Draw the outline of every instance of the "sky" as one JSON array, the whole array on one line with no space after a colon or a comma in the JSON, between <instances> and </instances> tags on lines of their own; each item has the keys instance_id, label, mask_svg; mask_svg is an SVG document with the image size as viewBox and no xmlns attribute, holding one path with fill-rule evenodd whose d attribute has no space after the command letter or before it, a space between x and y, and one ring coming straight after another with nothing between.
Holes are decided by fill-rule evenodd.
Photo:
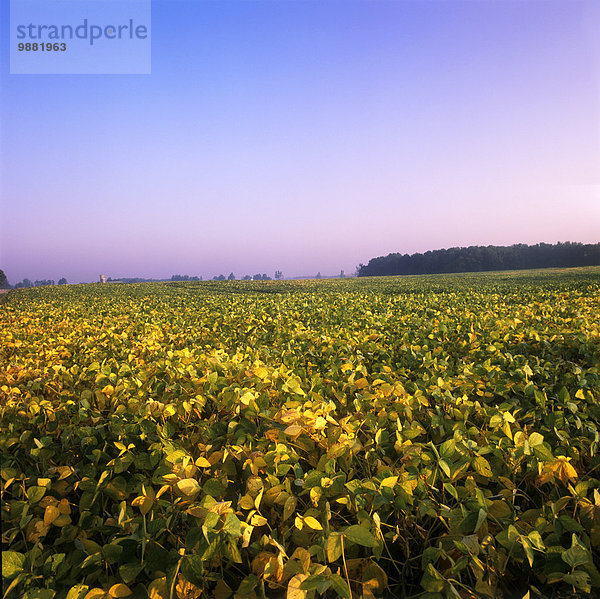
<instances>
[{"instance_id":1,"label":"sky","mask_svg":"<svg viewBox=\"0 0 600 599\"><path fill-rule=\"evenodd\" d=\"M600 242L600 2L588 0L152 0L152 73L128 75L14 75L9 70L8 2L0 3L0 265L12 284L25 278L89 282L105 276L167 278L174 274L212 276L233 271L237 277L281 270L285 277L353 273L358 264L391 252L410 253L457 246L568 241Z\"/></svg>"}]
</instances>

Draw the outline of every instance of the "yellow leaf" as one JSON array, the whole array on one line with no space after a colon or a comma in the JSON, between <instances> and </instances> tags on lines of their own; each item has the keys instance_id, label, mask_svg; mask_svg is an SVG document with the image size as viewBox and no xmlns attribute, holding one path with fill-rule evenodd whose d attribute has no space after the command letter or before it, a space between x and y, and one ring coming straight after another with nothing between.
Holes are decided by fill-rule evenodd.
<instances>
[{"instance_id":1,"label":"yellow leaf","mask_svg":"<svg viewBox=\"0 0 600 599\"><path fill-rule=\"evenodd\" d=\"M202 596L203 590L195 585L186 580L183 576L178 576L177 583L175 588L177 599L198 599Z\"/></svg>"},{"instance_id":2,"label":"yellow leaf","mask_svg":"<svg viewBox=\"0 0 600 599\"><path fill-rule=\"evenodd\" d=\"M266 518L258 514L254 514L251 518L250 525L254 527L258 527L263 526L268 522Z\"/></svg>"},{"instance_id":3,"label":"yellow leaf","mask_svg":"<svg viewBox=\"0 0 600 599\"><path fill-rule=\"evenodd\" d=\"M388 383L384 383L379 389L380 392L386 397L390 396L394 390L394 388Z\"/></svg>"},{"instance_id":4,"label":"yellow leaf","mask_svg":"<svg viewBox=\"0 0 600 599\"><path fill-rule=\"evenodd\" d=\"M475 458L473 463L475 471L482 477L489 478L493 476L492 470L490 464L483 456L479 456Z\"/></svg>"},{"instance_id":5,"label":"yellow leaf","mask_svg":"<svg viewBox=\"0 0 600 599\"><path fill-rule=\"evenodd\" d=\"M262 576L264 572L266 566L272 558L276 557L273 553L262 551L256 556L252 562L252 572L258 576Z\"/></svg>"},{"instance_id":6,"label":"yellow leaf","mask_svg":"<svg viewBox=\"0 0 600 599\"><path fill-rule=\"evenodd\" d=\"M187 478L177 482L176 486L179 491L184 495L189 496L193 496L197 494L202 490L197 480L191 478Z\"/></svg>"},{"instance_id":7,"label":"yellow leaf","mask_svg":"<svg viewBox=\"0 0 600 599\"><path fill-rule=\"evenodd\" d=\"M220 515L230 513L234 511L231 508L231 501L221 501L216 503L210 507L209 511L216 513Z\"/></svg>"},{"instance_id":8,"label":"yellow leaf","mask_svg":"<svg viewBox=\"0 0 600 599\"><path fill-rule=\"evenodd\" d=\"M44 526L48 526L54 522L60 515L60 512L57 506L50 505L45 509L44 520Z\"/></svg>"},{"instance_id":9,"label":"yellow leaf","mask_svg":"<svg viewBox=\"0 0 600 599\"><path fill-rule=\"evenodd\" d=\"M245 405L250 405L252 401L253 402L255 398L253 393L248 391L247 392L243 394L240 398L240 402Z\"/></svg>"},{"instance_id":10,"label":"yellow leaf","mask_svg":"<svg viewBox=\"0 0 600 599\"><path fill-rule=\"evenodd\" d=\"M122 583L117 583L110 588L108 592L109 597L119 598L126 597L132 595L132 592L128 586Z\"/></svg>"},{"instance_id":11,"label":"yellow leaf","mask_svg":"<svg viewBox=\"0 0 600 599\"><path fill-rule=\"evenodd\" d=\"M308 574L297 574L291 578L288 584L287 590L286 599L306 599L309 591L304 590L300 588L301 583L308 578Z\"/></svg>"},{"instance_id":12,"label":"yellow leaf","mask_svg":"<svg viewBox=\"0 0 600 599\"><path fill-rule=\"evenodd\" d=\"M107 596L104 590L100 588L93 588L95 589L91 589L85 596L84 599L96 599L103 598Z\"/></svg>"},{"instance_id":13,"label":"yellow leaf","mask_svg":"<svg viewBox=\"0 0 600 599\"><path fill-rule=\"evenodd\" d=\"M381 487L387 487L394 488L398 480L398 476L391 476L383 479L380 484Z\"/></svg>"},{"instance_id":14,"label":"yellow leaf","mask_svg":"<svg viewBox=\"0 0 600 599\"><path fill-rule=\"evenodd\" d=\"M293 496L289 496L286 500L284 505L283 516L282 521L286 521L294 512L296 508L297 503L297 499Z\"/></svg>"},{"instance_id":15,"label":"yellow leaf","mask_svg":"<svg viewBox=\"0 0 600 599\"><path fill-rule=\"evenodd\" d=\"M250 510L254 508L254 500L252 496L247 494L246 494L239 500L238 505L241 508L246 510Z\"/></svg>"},{"instance_id":16,"label":"yellow leaf","mask_svg":"<svg viewBox=\"0 0 600 599\"><path fill-rule=\"evenodd\" d=\"M211 464L206 458L201 456L195 461L195 465L199 467L206 468L210 468Z\"/></svg>"},{"instance_id":17,"label":"yellow leaf","mask_svg":"<svg viewBox=\"0 0 600 599\"><path fill-rule=\"evenodd\" d=\"M140 496L132 501L132 506L139 507L141 513L145 515L151 510L153 503L152 499L146 497Z\"/></svg>"},{"instance_id":18,"label":"yellow leaf","mask_svg":"<svg viewBox=\"0 0 600 599\"><path fill-rule=\"evenodd\" d=\"M169 590L166 581L166 577L161 578L153 580L147 587L148 595L149 599L169 599Z\"/></svg>"},{"instance_id":19,"label":"yellow leaf","mask_svg":"<svg viewBox=\"0 0 600 599\"><path fill-rule=\"evenodd\" d=\"M293 437L297 437L302 431L302 427L296 424L289 426L284 430L285 434Z\"/></svg>"},{"instance_id":20,"label":"yellow leaf","mask_svg":"<svg viewBox=\"0 0 600 599\"><path fill-rule=\"evenodd\" d=\"M327 421L322 417L320 415L316 420L314 427L315 430L321 430L326 428Z\"/></svg>"},{"instance_id":21,"label":"yellow leaf","mask_svg":"<svg viewBox=\"0 0 600 599\"><path fill-rule=\"evenodd\" d=\"M253 374L256 376L261 379L267 378L268 372L267 368L260 366L255 368L254 367Z\"/></svg>"},{"instance_id":22,"label":"yellow leaf","mask_svg":"<svg viewBox=\"0 0 600 599\"><path fill-rule=\"evenodd\" d=\"M323 530L323 528L319 521L315 519L315 518L311 516L308 516L304 518L304 524L305 524L309 527L314 530Z\"/></svg>"},{"instance_id":23,"label":"yellow leaf","mask_svg":"<svg viewBox=\"0 0 600 599\"><path fill-rule=\"evenodd\" d=\"M560 465L557 470L560 480L566 485L570 479L576 479L578 475L575 469L569 462L571 458L559 456L556 461L560 461Z\"/></svg>"},{"instance_id":24,"label":"yellow leaf","mask_svg":"<svg viewBox=\"0 0 600 599\"><path fill-rule=\"evenodd\" d=\"M246 548L249 545L252 534L254 527L245 523L242 523L243 527L242 538L242 548Z\"/></svg>"},{"instance_id":25,"label":"yellow leaf","mask_svg":"<svg viewBox=\"0 0 600 599\"><path fill-rule=\"evenodd\" d=\"M554 461L544 464L543 468L538 478L538 483L542 484L551 481L555 478L559 479L566 485L570 479L576 479L578 476L576 469L568 462L572 459L564 456L558 456Z\"/></svg>"}]
</instances>

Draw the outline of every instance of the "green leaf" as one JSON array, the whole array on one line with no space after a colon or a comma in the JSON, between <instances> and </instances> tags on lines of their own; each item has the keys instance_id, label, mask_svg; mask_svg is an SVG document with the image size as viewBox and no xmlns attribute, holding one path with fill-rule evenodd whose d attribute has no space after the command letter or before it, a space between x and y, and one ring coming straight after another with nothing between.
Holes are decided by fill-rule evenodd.
<instances>
[{"instance_id":1,"label":"green leaf","mask_svg":"<svg viewBox=\"0 0 600 599\"><path fill-rule=\"evenodd\" d=\"M451 471L449 466L445 460L441 459L437 462L440 468L448 478L451 476Z\"/></svg>"},{"instance_id":2,"label":"green leaf","mask_svg":"<svg viewBox=\"0 0 600 599\"><path fill-rule=\"evenodd\" d=\"M48 557L48 558L44 564L43 570L45 575L55 574L57 570L60 565L65 559L66 555L63 553L58 554L54 554Z\"/></svg>"},{"instance_id":3,"label":"green leaf","mask_svg":"<svg viewBox=\"0 0 600 599\"><path fill-rule=\"evenodd\" d=\"M225 492L225 490L222 484L218 479L213 478L206 481L202 487L204 492L214 498L217 499L221 498Z\"/></svg>"},{"instance_id":4,"label":"green leaf","mask_svg":"<svg viewBox=\"0 0 600 599\"><path fill-rule=\"evenodd\" d=\"M530 567L533 567L534 557L534 555L531 543L529 542L528 538L524 537L521 537L521 543L525 552L527 559L529 563Z\"/></svg>"},{"instance_id":5,"label":"green leaf","mask_svg":"<svg viewBox=\"0 0 600 599\"><path fill-rule=\"evenodd\" d=\"M23 599L53 599L56 594L54 590L43 588L45 589L37 589L28 591L23 595Z\"/></svg>"},{"instance_id":6,"label":"green leaf","mask_svg":"<svg viewBox=\"0 0 600 599\"><path fill-rule=\"evenodd\" d=\"M445 586L445 580L437 570L433 566L430 562L426 568L420 584L427 592L432 593L441 593Z\"/></svg>"},{"instance_id":7,"label":"green leaf","mask_svg":"<svg viewBox=\"0 0 600 599\"><path fill-rule=\"evenodd\" d=\"M332 574L331 577L333 591L334 589L338 596L346 599L351 599L351 594L348 585L347 581L338 574Z\"/></svg>"},{"instance_id":8,"label":"green leaf","mask_svg":"<svg viewBox=\"0 0 600 599\"><path fill-rule=\"evenodd\" d=\"M226 516L222 531L224 533L237 538L238 537L242 536L241 527L241 522L234 513L228 513Z\"/></svg>"},{"instance_id":9,"label":"green leaf","mask_svg":"<svg viewBox=\"0 0 600 599\"><path fill-rule=\"evenodd\" d=\"M340 533L331 533L327 539L326 546L326 551L328 562L334 562L341 557L342 553L342 541Z\"/></svg>"},{"instance_id":10,"label":"green leaf","mask_svg":"<svg viewBox=\"0 0 600 599\"><path fill-rule=\"evenodd\" d=\"M535 548L541 551L545 550L545 546L542 539L540 533L536 530L534 530L528 534L528 538L532 544Z\"/></svg>"},{"instance_id":11,"label":"green leaf","mask_svg":"<svg viewBox=\"0 0 600 599\"><path fill-rule=\"evenodd\" d=\"M570 549L564 551L561 555L562 559L573 569L580 565L583 565L591 561L591 556L589 552L579 541L576 535L572 534L572 545Z\"/></svg>"},{"instance_id":12,"label":"green leaf","mask_svg":"<svg viewBox=\"0 0 600 599\"><path fill-rule=\"evenodd\" d=\"M530 446L534 447L543 443L544 439L543 435L537 432L533 432L529 437L528 441Z\"/></svg>"},{"instance_id":13,"label":"green leaf","mask_svg":"<svg viewBox=\"0 0 600 599\"><path fill-rule=\"evenodd\" d=\"M119 574L122 580L125 584L129 584L135 581L139 573L142 571L143 567L140 563L127 563L119 566Z\"/></svg>"},{"instance_id":14,"label":"green leaf","mask_svg":"<svg viewBox=\"0 0 600 599\"><path fill-rule=\"evenodd\" d=\"M105 544L102 548L102 552L106 560L109 564L113 564L118 563L123 552L123 548L121 545L114 543L109 544Z\"/></svg>"},{"instance_id":15,"label":"green leaf","mask_svg":"<svg viewBox=\"0 0 600 599\"><path fill-rule=\"evenodd\" d=\"M307 578L302 581L299 588L307 591L314 590L318 591L319 594L323 594L332 584L331 577L323 574L318 574L316 575L311 575Z\"/></svg>"},{"instance_id":16,"label":"green leaf","mask_svg":"<svg viewBox=\"0 0 600 599\"><path fill-rule=\"evenodd\" d=\"M183 576L191 583L197 586L202 587L206 579L204 568L204 561L198 554L193 556L186 556L181 563L181 571Z\"/></svg>"},{"instance_id":17,"label":"green leaf","mask_svg":"<svg viewBox=\"0 0 600 599\"><path fill-rule=\"evenodd\" d=\"M21 553L13 551L2 551L2 578L11 579L23 571L23 567L25 562L25 556Z\"/></svg>"},{"instance_id":18,"label":"green leaf","mask_svg":"<svg viewBox=\"0 0 600 599\"><path fill-rule=\"evenodd\" d=\"M259 583L259 580L257 576L253 574L250 574L243 579L240 584L237 590L236 594L240 597L245 597L250 595Z\"/></svg>"},{"instance_id":19,"label":"green leaf","mask_svg":"<svg viewBox=\"0 0 600 599\"><path fill-rule=\"evenodd\" d=\"M343 535L349 540L357 544L368 547L375 547L377 544L375 537L365 528L359 525L352 525L342 531Z\"/></svg>"},{"instance_id":20,"label":"green leaf","mask_svg":"<svg viewBox=\"0 0 600 599\"><path fill-rule=\"evenodd\" d=\"M577 589L582 591L585 593L591 593L591 583L590 576L587 572L579 570L570 574L563 575L563 580Z\"/></svg>"},{"instance_id":21,"label":"green leaf","mask_svg":"<svg viewBox=\"0 0 600 599\"><path fill-rule=\"evenodd\" d=\"M45 487L37 486L33 486L27 489L27 496L31 503L34 504L38 503L43 497L45 495L46 489Z\"/></svg>"}]
</instances>

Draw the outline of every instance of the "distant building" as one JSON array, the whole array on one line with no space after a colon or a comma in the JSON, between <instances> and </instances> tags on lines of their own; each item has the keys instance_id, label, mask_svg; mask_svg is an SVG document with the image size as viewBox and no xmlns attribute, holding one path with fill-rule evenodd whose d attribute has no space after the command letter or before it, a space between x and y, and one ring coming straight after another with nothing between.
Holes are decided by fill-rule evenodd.
<instances>
[{"instance_id":1,"label":"distant building","mask_svg":"<svg viewBox=\"0 0 600 599\"><path fill-rule=\"evenodd\" d=\"M100 276L100 283L101 283L105 284L106 282L106 276L102 274Z\"/></svg>"}]
</instances>

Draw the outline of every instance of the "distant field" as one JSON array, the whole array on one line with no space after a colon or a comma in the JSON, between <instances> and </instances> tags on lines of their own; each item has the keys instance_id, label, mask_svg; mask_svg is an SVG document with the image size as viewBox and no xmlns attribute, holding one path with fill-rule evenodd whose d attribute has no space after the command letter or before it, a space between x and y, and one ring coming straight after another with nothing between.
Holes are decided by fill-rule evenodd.
<instances>
[{"instance_id":1,"label":"distant field","mask_svg":"<svg viewBox=\"0 0 600 599\"><path fill-rule=\"evenodd\" d=\"M305 281L194 282L40 287L12 293L0 300L0 447L2 454L2 573L6 598L75 599L110 597L196 598L327 597L524 597L600 594L600 400L600 267L574 269Z\"/></svg>"}]
</instances>

